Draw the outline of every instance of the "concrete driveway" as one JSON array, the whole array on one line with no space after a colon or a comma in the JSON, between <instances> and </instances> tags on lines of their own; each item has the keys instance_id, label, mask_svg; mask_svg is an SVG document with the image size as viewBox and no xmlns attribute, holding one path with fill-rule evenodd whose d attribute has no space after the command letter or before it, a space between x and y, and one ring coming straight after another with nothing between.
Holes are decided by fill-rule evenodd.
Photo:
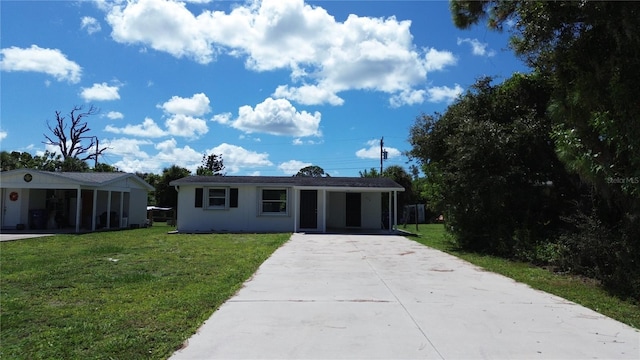
<instances>
[{"instance_id":1,"label":"concrete driveway","mask_svg":"<svg viewBox=\"0 0 640 360\"><path fill-rule=\"evenodd\" d=\"M4 233L0 233L0 241L10 241L26 239L39 237L50 236L55 235L52 233L10 233L2 232Z\"/></svg>"},{"instance_id":2,"label":"concrete driveway","mask_svg":"<svg viewBox=\"0 0 640 360\"><path fill-rule=\"evenodd\" d=\"M531 288L400 236L294 234L289 242L275 252L235 296L226 302L171 359L519 359L640 359L640 331L566 300Z\"/></svg>"}]
</instances>

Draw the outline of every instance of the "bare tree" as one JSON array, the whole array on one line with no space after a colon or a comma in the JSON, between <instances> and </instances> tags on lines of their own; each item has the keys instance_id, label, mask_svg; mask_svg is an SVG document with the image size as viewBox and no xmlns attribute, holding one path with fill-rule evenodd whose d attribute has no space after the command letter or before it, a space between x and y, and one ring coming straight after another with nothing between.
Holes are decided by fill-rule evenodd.
<instances>
[{"instance_id":1,"label":"bare tree","mask_svg":"<svg viewBox=\"0 0 640 360\"><path fill-rule=\"evenodd\" d=\"M85 118L98 113L99 109L92 105L85 111L83 106L75 106L68 115L70 119L70 126L68 126L66 117L60 111L56 111L56 124L53 128L47 120L47 128L52 132L53 136L44 135L47 141L44 144L56 146L60 149L63 159L72 158L76 158L83 161L93 159L97 163L98 158L108 147L100 148L98 137L86 135L91 129L89 128ZM88 146L86 141L83 143L84 140L88 140Z\"/></svg>"}]
</instances>

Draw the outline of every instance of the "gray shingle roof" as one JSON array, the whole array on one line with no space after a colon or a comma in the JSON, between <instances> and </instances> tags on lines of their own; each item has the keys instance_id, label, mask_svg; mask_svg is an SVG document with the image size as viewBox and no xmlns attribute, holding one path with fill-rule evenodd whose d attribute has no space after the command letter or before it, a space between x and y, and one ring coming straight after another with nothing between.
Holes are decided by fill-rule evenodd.
<instances>
[{"instance_id":1,"label":"gray shingle roof","mask_svg":"<svg viewBox=\"0 0 640 360\"><path fill-rule=\"evenodd\" d=\"M267 176L188 176L171 182L170 185L216 185L273 185L311 187L328 187L375 188L396 189L404 192L404 188L390 178L373 178L351 177L289 177Z\"/></svg>"},{"instance_id":2,"label":"gray shingle roof","mask_svg":"<svg viewBox=\"0 0 640 360\"><path fill-rule=\"evenodd\" d=\"M48 174L59 177L71 180L75 182L90 184L103 184L118 180L119 179L128 177L132 174L124 173L93 172L48 172Z\"/></svg>"}]
</instances>

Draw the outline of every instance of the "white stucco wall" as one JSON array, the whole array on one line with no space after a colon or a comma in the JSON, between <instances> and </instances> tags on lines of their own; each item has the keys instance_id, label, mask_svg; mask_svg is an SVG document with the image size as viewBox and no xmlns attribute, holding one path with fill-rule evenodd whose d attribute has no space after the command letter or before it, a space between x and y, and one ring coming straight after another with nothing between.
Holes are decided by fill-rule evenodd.
<instances>
[{"instance_id":1,"label":"white stucco wall","mask_svg":"<svg viewBox=\"0 0 640 360\"><path fill-rule=\"evenodd\" d=\"M327 198L328 205L327 212L327 228L344 228L346 225L346 193L329 192Z\"/></svg>"},{"instance_id":2,"label":"white stucco wall","mask_svg":"<svg viewBox=\"0 0 640 360\"><path fill-rule=\"evenodd\" d=\"M177 225L178 231L189 232L207 232L211 231L222 232L226 231L233 232L288 232L294 230L293 203L293 190L289 188L287 210L288 215L259 215L259 192L261 188L254 186L233 186L238 189L238 207L225 209L206 209L206 198L202 208L195 208L195 192L196 186L187 186L183 185L179 188Z\"/></svg>"},{"instance_id":3,"label":"white stucco wall","mask_svg":"<svg viewBox=\"0 0 640 360\"><path fill-rule=\"evenodd\" d=\"M361 194L361 229L381 229L381 193L366 192Z\"/></svg>"},{"instance_id":4,"label":"white stucco wall","mask_svg":"<svg viewBox=\"0 0 640 360\"><path fill-rule=\"evenodd\" d=\"M128 204L128 224L129 226L133 224L141 226L145 223L147 215L146 211L147 201L147 191L140 189L132 189L128 197L125 195L124 207L127 208Z\"/></svg>"},{"instance_id":5,"label":"white stucco wall","mask_svg":"<svg viewBox=\"0 0 640 360\"><path fill-rule=\"evenodd\" d=\"M177 229L182 232L289 232L295 229L304 231L309 229L301 229L299 225L300 219L300 189L288 188L288 215L272 214L260 215L260 196L262 188L254 185L248 185L225 187L238 189L238 208L207 209L207 187L184 184L179 189L177 216ZM317 230L321 231L327 228L341 229L346 227L346 193L339 190L327 191L325 204L325 190L317 188ZM382 196L380 192L370 191L361 192L361 229L375 230L381 229L382 201ZM196 188L202 188L204 196L202 208L195 206ZM326 212L326 223L324 218Z\"/></svg>"}]
</instances>

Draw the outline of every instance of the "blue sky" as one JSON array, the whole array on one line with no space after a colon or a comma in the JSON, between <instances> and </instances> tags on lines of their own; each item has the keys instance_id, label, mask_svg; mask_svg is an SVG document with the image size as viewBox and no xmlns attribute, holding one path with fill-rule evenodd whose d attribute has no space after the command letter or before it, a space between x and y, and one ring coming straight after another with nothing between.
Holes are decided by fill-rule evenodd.
<instances>
[{"instance_id":1,"label":"blue sky","mask_svg":"<svg viewBox=\"0 0 640 360\"><path fill-rule=\"evenodd\" d=\"M379 141L382 136L389 156L384 166L407 164L402 152L408 150L407 134L417 115L441 111L480 76L492 76L501 81L518 71L528 71L507 47L509 34L492 32L482 25L469 30L457 30L453 25L447 1L329 1L275 0L235 1L193 0L189 1L135 0L123 1L1 1L0 83L1 89L0 132L1 150L43 154L47 120L54 124L56 111L69 112L75 105L99 107L100 113L88 118L90 134L98 137L101 145L110 147L99 160L125 171L162 173L162 169L175 164L195 171L204 154L222 154L228 175L291 175L310 164L322 167L333 176L358 176L359 171L379 166Z\"/></svg>"}]
</instances>

